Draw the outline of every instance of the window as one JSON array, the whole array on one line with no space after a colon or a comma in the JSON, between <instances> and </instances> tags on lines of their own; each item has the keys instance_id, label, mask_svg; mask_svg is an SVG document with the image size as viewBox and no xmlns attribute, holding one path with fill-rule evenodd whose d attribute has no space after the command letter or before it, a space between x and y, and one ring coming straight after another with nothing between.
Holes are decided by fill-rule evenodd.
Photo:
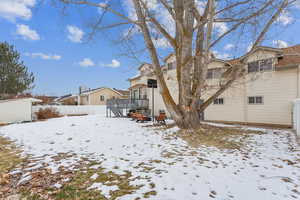
<instances>
[{"instance_id":1,"label":"window","mask_svg":"<svg viewBox=\"0 0 300 200\"><path fill-rule=\"evenodd\" d=\"M271 59L264 59L266 60L261 60L260 63L260 71L271 71L273 68L273 60Z\"/></svg>"},{"instance_id":2,"label":"window","mask_svg":"<svg viewBox=\"0 0 300 200\"><path fill-rule=\"evenodd\" d=\"M216 69L208 69L207 74L207 79L218 79L222 77L223 69L219 68L214 68Z\"/></svg>"},{"instance_id":3,"label":"window","mask_svg":"<svg viewBox=\"0 0 300 200\"><path fill-rule=\"evenodd\" d=\"M133 98L131 99L138 99L138 90L134 90L133 93Z\"/></svg>"},{"instance_id":4,"label":"window","mask_svg":"<svg viewBox=\"0 0 300 200\"><path fill-rule=\"evenodd\" d=\"M261 96L250 96L252 97L248 97L248 104L254 105L255 104L263 104L263 97Z\"/></svg>"},{"instance_id":5,"label":"window","mask_svg":"<svg viewBox=\"0 0 300 200\"><path fill-rule=\"evenodd\" d=\"M248 63L248 73L263 71L271 71L273 68L273 59L271 58L267 59L266 59L252 62Z\"/></svg>"},{"instance_id":6,"label":"window","mask_svg":"<svg viewBox=\"0 0 300 200\"><path fill-rule=\"evenodd\" d=\"M100 96L100 101L104 101L105 99L103 95Z\"/></svg>"},{"instance_id":7,"label":"window","mask_svg":"<svg viewBox=\"0 0 300 200\"><path fill-rule=\"evenodd\" d=\"M214 100L214 104L217 105L223 105L224 103L224 98L218 98Z\"/></svg>"},{"instance_id":8,"label":"window","mask_svg":"<svg viewBox=\"0 0 300 200\"><path fill-rule=\"evenodd\" d=\"M252 62L248 63L248 73L257 72L259 71L259 61L254 61L256 62Z\"/></svg>"}]
</instances>

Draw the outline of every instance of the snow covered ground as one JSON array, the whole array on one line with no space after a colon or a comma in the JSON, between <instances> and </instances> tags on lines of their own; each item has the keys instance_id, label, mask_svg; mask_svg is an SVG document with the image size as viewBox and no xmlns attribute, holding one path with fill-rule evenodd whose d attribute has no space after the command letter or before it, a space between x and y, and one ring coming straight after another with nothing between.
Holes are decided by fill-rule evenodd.
<instances>
[{"instance_id":1,"label":"snow covered ground","mask_svg":"<svg viewBox=\"0 0 300 200\"><path fill-rule=\"evenodd\" d=\"M131 200L137 197L143 198L144 192L155 191L155 195L151 195L148 199L171 200L227 199L247 200L260 199L276 200L291 199L300 199L300 150L295 141L294 135L287 130L272 130L258 129L266 132L266 134L253 135L247 139L247 143L241 151L235 150L221 150L211 147L204 147L194 148L172 134L177 129L161 130L156 130L152 127L141 127L146 124L139 124L127 119L106 118L100 115L93 116L67 117L52 119L47 121L12 125L0 128L0 135L12 139L23 149L25 154L30 155L36 160L28 171L44 167L51 169L51 173L58 173L61 165L71 170L76 169L75 164L82 157L97 161L100 165L91 167L96 168L100 167L118 174L125 174L124 170L131 171L133 178L131 184L143 186L133 194L125 195L119 198ZM90 179L95 181L88 189L96 189L108 198L110 191L118 190L117 185L97 183L98 174L94 174ZM72 155L57 161L54 157L62 153ZM21 177L27 181L31 178L29 172ZM54 187L61 187L61 183L57 183Z\"/></svg>"}]
</instances>

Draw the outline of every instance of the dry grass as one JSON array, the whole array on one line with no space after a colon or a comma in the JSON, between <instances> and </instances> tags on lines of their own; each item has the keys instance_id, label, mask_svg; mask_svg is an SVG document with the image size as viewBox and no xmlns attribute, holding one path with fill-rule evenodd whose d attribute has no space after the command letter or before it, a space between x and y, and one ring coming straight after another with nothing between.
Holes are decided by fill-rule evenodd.
<instances>
[{"instance_id":1,"label":"dry grass","mask_svg":"<svg viewBox=\"0 0 300 200\"><path fill-rule=\"evenodd\" d=\"M53 118L61 117L61 116L57 110L58 109L52 108L48 108L42 109L41 107L37 113L36 111L36 113L38 120L41 120Z\"/></svg>"},{"instance_id":2,"label":"dry grass","mask_svg":"<svg viewBox=\"0 0 300 200\"><path fill-rule=\"evenodd\" d=\"M243 145L246 138L253 134L264 134L264 132L258 131L245 130L238 128L217 127L208 125L204 125L202 128L196 131L184 130L180 130L180 131L176 133L176 135L184 140L190 145L194 147L198 147L202 145L216 147L220 149L237 149L239 150Z\"/></svg>"},{"instance_id":3,"label":"dry grass","mask_svg":"<svg viewBox=\"0 0 300 200\"><path fill-rule=\"evenodd\" d=\"M17 165L23 161L23 160L19 155L20 152L11 141L7 140L6 138L0 137L0 176L7 173Z\"/></svg>"}]
</instances>

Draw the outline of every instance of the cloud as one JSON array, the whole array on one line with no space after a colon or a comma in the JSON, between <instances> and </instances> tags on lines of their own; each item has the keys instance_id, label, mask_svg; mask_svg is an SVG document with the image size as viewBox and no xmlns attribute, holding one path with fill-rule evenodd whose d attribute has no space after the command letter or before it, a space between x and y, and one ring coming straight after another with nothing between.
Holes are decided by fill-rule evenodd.
<instances>
[{"instance_id":1,"label":"cloud","mask_svg":"<svg viewBox=\"0 0 300 200\"><path fill-rule=\"evenodd\" d=\"M18 24L17 27L16 34L22 36L23 39L32 40L40 40L40 37L38 33L34 30L30 29L30 27L26 25L22 24Z\"/></svg>"},{"instance_id":2,"label":"cloud","mask_svg":"<svg viewBox=\"0 0 300 200\"><path fill-rule=\"evenodd\" d=\"M224 53L223 54L217 51L212 51L212 52L216 58L221 59L229 59L231 57L230 54Z\"/></svg>"},{"instance_id":3,"label":"cloud","mask_svg":"<svg viewBox=\"0 0 300 200\"><path fill-rule=\"evenodd\" d=\"M283 25L284 26L285 26L292 23L294 20L294 18L290 16L291 15L287 12L283 12L278 18L277 21Z\"/></svg>"},{"instance_id":4,"label":"cloud","mask_svg":"<svg viewBox=\"0 0 300 200\"><path fill-rule=\"evenodd\" d=\"M110 64L101 64L102 66L114 68L120 67L120 62L117 60L115 59L114 58Z\"/></svg>"},{"instance_id":5,"label":"cloud","mask_svg":"<svg viewBox=\"0 0 300 200\"><path fill-rule=\"evenodd\" d=\"M11 21L15 21L17 17L18 18L19 18L27 20L31 18L32 16L31 8L35 6L36 0L0 0L0 17L2 17Z\"/></svg>"},{"instance_id":6,"label":"cloud","mask_svg":"<svg viewBox=\"0 0 300 200\"><path fill-rule=\"evenodd\" d=\"M223 35L224 33L228 31L228 27L227 27L226 23L222 22L216 22L218 23L214 23L214 28L218 35L219 36Z\"/></svg>"},{"instance_id":7,"label":"cloud","mask_svg":"<svg viewBox=\"0 0 300 200\"><path fill-rule=\"evenodd\" d=\"M81 43L82 41L83 35L84 37L84 32L80 29L78 27L70 25L67 26L68 35L69 36L67 36L69 40L75 43Z\"/></svg>"},{"instance_id":8,"label":"cloud","mask_svg":"<svg viewBox=\"0 0 300 200\"><path fill-rule=\"evenodd\" d=\"M272 42L274 46L278 47L279 48L284 48L288 47L288 43L284 41L280 40L273 40Z\"/></svg>"},{"instance_id":9,"label":"cloud","mask_svg":"<svg viewBox=\"0 0 300 200\"><path fill-rule=\"evenodd\" d=\"M79 62L79 65L83 67L88 67L95 66L94 62L89 58L84 58L83 60Z\"/></svg>"},{"instance_id":10,"label":"cloud","mask_svg":"<svg viewBox=\"0 0 300 200\"><path fill-rule=\"evenodd\" d=\"M228 44L224 46L224 50L230 50L234 48L234 45L232 44Z\"/></svg>"},{"instance_id":11,"label":"cloud","mask_svg":"<svg viewBox=\"0 0 300 200\"><path fill-rule=\"evenodd\" d=\"M56 54L52 54L36 53L26 53L23 55L28 56L29 56L33 58L38 58L46 60L60 60L61 58L61 56Z\"/></svg>"}]
</instances>

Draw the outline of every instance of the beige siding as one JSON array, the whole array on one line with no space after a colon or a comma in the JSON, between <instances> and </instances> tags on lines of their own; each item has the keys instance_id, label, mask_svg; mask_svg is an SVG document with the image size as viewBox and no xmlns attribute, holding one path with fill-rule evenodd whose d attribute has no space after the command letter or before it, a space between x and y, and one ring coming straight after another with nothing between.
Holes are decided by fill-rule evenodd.
<instances>
[{"instance_id":1,"label":"beige siding","mask_svg":"<svg viewBox=\"0 0 300 200\"><path fill-rule=\"evenodd\" d=\"M223 105L219 105L211 104L205 111L204 115L206 120L210 120L231 121L237 121L237 122L246 120L245 119L245 115L244 111L245 105L245 100L244 95L245 91L244 89L244 85L238 85L230 88L222 94L219 98L223 98L224 99L224 103Z\"/></svg>"},{"instance_id":2,"label":"beige siding","mask_svg":"<svg viewBox=\"0 0 300 200\"><path fill-rule=\"evenodd\" d=\"M237 82L220 96L220 98L224 98L224 105L210 105L205 111L205 120L231 121L254 123L263 123L276 124L291 125L292 121L291 117L292 115L292 101L295 99L300 97L300 69L290 69L286 70L258 73L248 75ZM176 70L175 69L164 72L165 79L170 92L176 103L178 102L178 87L176 77ZM263 59L275 57L277 52L269 51L264 51L260 50L245 58L246 62L250 62ZM158 89L155 89L155 114L158 114L158 111L162 109L167 110ZM248 96L264 96L264 105L248 105ZM224 67L225 63L219 61L215 61L209 64L208 68L215 68ZM147 83L147 79L152 77L142 76L140 79L131 81L131 85L140 83L145 84ZM216 86L215 89L208 89L203 97L204 101L216 90ZM208 85L215 86L218 84L219 80L215 79L208 80ZM147 89L148 96L150 100L150 110L152 107L152 100L151 89ZM174 57L170 57L167 62L174 62Z\"/></svg>"},{"instance_id":3,"label":"beige siding","mask_svg":"<svg viewBox=\"0 0 300 200\"><path fill-rule=\"evenodd\" d=\"M87 95L81 97L81 104L84 105L106 105L106 100L114 98L118 99L125 98L118 93L108 88L103 88L105 89L100 89L96 91L92 92ZM100 96L104 96L104 101L101 101Z\"/></svg>"},{"instance_id":4,"label":"beige siding","mask_svg":"<svg viewBox=\"0 0 300 200\"><path fill-rule=\"evenodd\" d=\"M247 96L264 96L264 103L261 105L247 105L247 122L267 123L278 124L282 124L291 125L292 121L291 117L292 115L292 101L297 98L297 70L288 70L284 71L278 71L270 73L266 73L263 77L247 84L246 90Z\"/></svg>"}]
</instances>

